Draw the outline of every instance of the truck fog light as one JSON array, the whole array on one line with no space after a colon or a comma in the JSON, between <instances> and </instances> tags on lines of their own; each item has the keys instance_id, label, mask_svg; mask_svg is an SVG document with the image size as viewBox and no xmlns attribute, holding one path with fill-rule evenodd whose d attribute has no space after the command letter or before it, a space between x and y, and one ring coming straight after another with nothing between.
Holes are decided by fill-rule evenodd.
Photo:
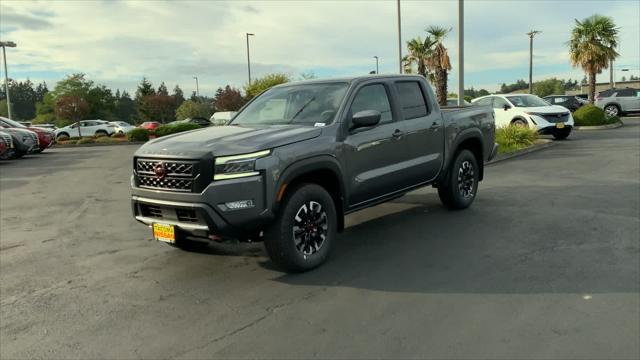
<instances>
[{"instance_id":1,"label":"truck fog light","mask_svg":"<svg viewBox=\"0 0 640 360\"><path fill-rule=\"evenodd\" d=\"M245 209L254 207L254 203L253 200L243 200L239 201L229 202L225 203L225 205L228 209L232 210L239 209Z\"/></svg>"}]
</instances>

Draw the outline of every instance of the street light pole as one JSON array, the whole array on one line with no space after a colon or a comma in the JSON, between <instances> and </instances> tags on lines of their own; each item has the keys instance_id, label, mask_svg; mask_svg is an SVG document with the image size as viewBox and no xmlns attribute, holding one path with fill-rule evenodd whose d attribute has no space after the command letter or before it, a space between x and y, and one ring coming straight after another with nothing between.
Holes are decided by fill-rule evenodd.
<instances>
[{"instance_id":1,"label":"street light pole","mask_svg":"<svg viewBox=\"0 0 640 360\"><path fill-rule=\"evenodd\" d=\"M249 40L249 36L254 36L254 34L252 33L246 33L246 39L247 55L248 75L248 84L251 85L251 74L250 57Z\"/></svg>"},{"instance_id":2,"label":"street light pole","mask_svg":"<svg viewBox=\"0 0 640 360\"><path fill-rule=\"evenodd\" d=\"M464 7L463 0L458 0L458 49L459 53L458 66L458 105L463 107L464 103Z\"/></svg>"},{"instance_id":3,"label":"street light pole","mask_svg":"<svg viewBox=\"0 0 640 360\"><path fill-rule=\"evenodd\" d=\"M194 78L196 82L196 91L197 97L201 96L199 94L199 87L198 78L197 76L193 76L193 80Z\"/></svg>"},{"instance_id":4,"label":"street light pole","mask_svg":"<svg viewBox=\"0 0 640 360\"><path fill-rule=\"evenodd\" d=\"M17 46L15 42L9 41L5 41L7 42L0 42L0 47L2 47L5 75L5 88L7 104L7 110L8 116L11 120L12 117L11 108L10 94L9 89L9 85L8 81L9 81L8 75L6 55L6 47L15 47Z\"/></svg>"},{"instance_id":5,"label":"street light pole","mask_svg":"<svg viewBox=\"0 0 640 360\"><path fill-rule=\"evenodd\" d=\"M376 62L376 74L379 74L378 60L379 60L378 56L372 56L375 58Z\"/></svg>"},{"instance_id":6,"label":"street light pole","mask_svg":"<svg viewBox=\"0 0 640 360\"><path fill-rule=\"evenodd\" d=\"M537 30L533 30L526 34L529 36L530 40L530 46L529 77L529 92L531 95L533 91L532 74L532 62L533 54L532 56L533 48L533 39L535 35L540 33L542 32Z\"/></svg>"},{"instance_id":7,"label":"street light pole","mask_svg":"<svg viewBox=\"0 0 640 360\"><path fill-rule=\"evenodd\" d=\"M403 73L402 58L402 50L401 29L401 13L400 0L397 0L397 12L398 34L398 49L399 69L399 73L402 74Z\"/></svg>"}]
</instances>

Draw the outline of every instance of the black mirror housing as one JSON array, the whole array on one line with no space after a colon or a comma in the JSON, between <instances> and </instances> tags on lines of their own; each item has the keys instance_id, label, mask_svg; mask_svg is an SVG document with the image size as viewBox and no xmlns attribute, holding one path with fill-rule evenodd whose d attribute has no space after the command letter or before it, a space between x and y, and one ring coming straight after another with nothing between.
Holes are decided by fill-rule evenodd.
<instances>
[{"instance_id":1,"label":"black mirror housing","mask_svg":"<svg viewBox=\"0 0 640 360\"><path fill-rule=\"evenodd\" d=\"M363 110L365 111L360 111L353 115L351 121L352 119L351 129L374 126L380 122L381 118L381 112L374 110Z\"/></svg>"},{"instance_id":2,"label":"black mirror housing","mask_svg":"<svg viewBox=\"0 0 640 360\"><path fill-rule=\"evenodd\" d=\"M503 107L505 111L509 110L511 107L511 106L507 104L506 103Z\"/></svg>"}]
</instances>

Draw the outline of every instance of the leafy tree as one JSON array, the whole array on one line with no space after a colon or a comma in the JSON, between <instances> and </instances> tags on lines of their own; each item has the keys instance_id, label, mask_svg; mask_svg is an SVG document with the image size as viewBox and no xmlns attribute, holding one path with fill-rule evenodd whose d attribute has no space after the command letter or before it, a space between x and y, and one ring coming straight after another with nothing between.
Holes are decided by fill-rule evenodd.
<instances>
[{"instance_id":1,"label":"leafy tree","mask_svg":"<svg viewBox=\"0 0 640 360\"><path fill-rule=\"evenodd\" d=\"M162 82L158 88L157 93L158 95L167 96L169 95L168 92L167 88L164 82Z\"/></svg>"},{"instance_id":2,"label":"leafy tree","mask_svg":"<svg viewBox=\"0 0 640 360\"><path fill-rule=\"evenodd\" d=\"M75 95L66 95L59 98L56 102L55 109L56 115L59 119L70 120L71 122L75 122L81 120L89 114L89 106L87 102L79 96Z\"/></svg>"},{"instance_id":3,"label":"leafy tree","mask_svg":"<svg viewBox=\"0 0 640 360\"><path fill-rule=\"evenodd\" d=\"M631 75L630 78L630 80L634 81L635 80L640 80L640 77L633 75Z\"/></svg>"},{"instance_id":4,"label":"leafy tree","mask_svg":"<svg viewBox=\"0 0 640 360\"><path fill-rule=\"evenodd\" d=\"M443 27L436 26L432 26L426 29L426 30L429 35L425 41L425 44L429 45L428 49L430 49L429 53L426 59L426 65L428 69L434 73L435 79L435 85L438 102L441 106L447 106L447 91L448 73L452 68L447 50L443 43L444 39L451 30Z\"/></svg>"},{"instance_id":5,"label":"leafy tree","mask_svg":"<svg viewBox=\"0 0 640 360\"><path fill-rule=\"evenodd\" d=\"M507 85L508 84L503 83L500 89L500 93L504 94L509 93L520 90L528 89L529 86L528 83L523 80L517 80L516 83Z\"/></svg>"},{"instance_id":6,"label":"leafy tree","mask_svg":"<svg viewBox=\"0 0 640 360\"><path fill-rule=\"evenodd\" d=\"M114 112L114 118L118 120L125 121L131 123L135 123L136 111L136 105L134 101L130 96L127 91L123 91L122 94L119 94L119 89L116 94L116 100Z\"/></svg>"},{"instance_id":7,"label":"leafy tree","mask_svg":"<svg viewBox=\"0 0 640 360\"><path fill-rule=\"evenodd\" d=\"M39 83L35 90L36 96L36 102L42 102L44 98L45 94L49 92L46 82L42 81L44 82ZM34 106L35 108L35 103Z\"/></svg>"},{"instance_id":8,"label":"leafy tree","mask_svg":"<svg viewBox=\"0 0 640 360\"><path fill-rule=\"evenodd\" d=\"M211 116L210 106L206 103L190 100L185 100L176 111L176 118L179 120L183 120L187 118L201 117L208 118Z\"/></svg>"},{"instance_id":9,"label":"leafy tree","mask_svg":"<svg viewBox=\"0 0 640 360\"><path fill-rule=\"evenodd\" d=\"M622 76L621 81L623 82L627 81L625 76Z\"/></svg>"},{"instance_id":10,"label":"leafy tree","mask_svg":"<svg viewBox=\"0 0 640 360\"><path fill-rule=\"evenodd\" d=\"M485 89L475 90L473 87L469 89L465 89L464 92L465 99L467 99L468 96L472 99L483 96L489 95L491 93Z\"/></svg>"},{"instance_id":11,"label":"leafy tree","mask_svg":"<svg viewBox=\"0 0 640 360\"><path fill-rule=\"evenodd\" d=\"M561 80L554 78L545 80L536 82L533 85L533 94L542 97L550 95L559 95L564 94L565 90L565 82Z\"/></svg>"},{"instance_id":12,"label":"leafy tree","mask_svg":"<svg viewBox=\"0 0 640 360\"><path fill-rule=\"evenodd\" d=\"M55 109L55 100L52 92L47 92L44 96L42 102L36 103L36 118L32 121L37 124L44 123L51 123L56 120Z\"/></svg>"},{"instance_id":13,"label":"leafy tree","mask_svg":"<svg viewBox=\"0 0 640 360\"><path fill-rule=\"evenodd\" d=\"M228 85L224 88L217 88L216 94L214 98L214 102L216 110L221 111L236 111L242 107L246 102L239 90Z\"/></svg>"},{"instance_id":14,"label":"leafy tree","mask_svg":"<svg viewBox=\"0 0 640 360\"><path fill-rule=\"evenodd\" d=\"M280 73L273 73L257 79L253 80L250 85L245 86L245 92L248 100L256 96L262 92L274 86L285 83L289 82L290 78L286 74Z\"/></svg>"},{"instance_id":15,"label":"leafy tree","mask_svg":"<svg viewBox=\"0 0 640 360\"><path fill-rule=\"evenodd\" d=\"M89 106L89 113L87 117L97 119L112 119L115 108L115 99L110 89L103 85L95 86L90 89L84 98L87 102Z\"/></svg>"},{"instance_id":16,"label":"leafy tree","mask_svg":"<svg viewBox=\"0 0 640 360\"><path fill-rule=\"evenodd\" d=\"M165 95L159 93L155 95L149 95L144 98L144 102L150 119L153 119L162 123L166 123L174 120L175 116L176 107L175 106L175 99L173 96Z\"/></svg>"},{"instance_id":17,"label":"leafy tree","mask_svg":"<svg viewBox=\"0 0 640 360\"><path fill-rule=\"evenodd\" d=\"M150 81L144 76L136 91L135 98L136 108L139 118L143 121L147 121L154 120L153 115L149 106L146 102L149 96L155 95L156 93Z\"/></svg>"},{"instance_id":18,"label":"leafy tree","mask_svg":"<svg viewBox=\"0 0 640 360\"><path fill-rule=\"evenodd\" d=\"M179 85L176 85L174 88L173 92L172 96L173 95L175 99L176 107L179 107L185 100L183 92Z\"/></svg>"},{"instance_id":19,"label":"leafy tree","mask_svg":"<svg viewBox=\"0 0 640 360\"><path fill-rule=\"evenodd\" d=\"M594 103L596 84L596 74L601 73L603 69L607 69L611 60L613 60L620 55L615 51L618 44L618 35L619 31L612 18L595 14L581 21L575 20L575 26L572 31L568 44L570 51L570 61L575 68L579 66L587 73L589 80L589 102Z\"/></svg>"},{"instance_id":20,"label":"leafy tree","mask_svg":"<svg viewBox=\"0 0 640 360\"><path fill-rule=\"evenodd\" d=\"M8 113L7 102L6 98L1 100L0 101L0 116L7 117L8 117Z\"/></svg>"}]
</instances>

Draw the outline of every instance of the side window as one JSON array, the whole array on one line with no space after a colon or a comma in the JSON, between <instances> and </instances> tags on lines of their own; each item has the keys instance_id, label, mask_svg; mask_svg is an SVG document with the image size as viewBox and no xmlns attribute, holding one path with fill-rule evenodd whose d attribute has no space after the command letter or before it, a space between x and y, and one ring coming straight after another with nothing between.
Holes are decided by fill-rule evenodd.
<instances>
[{"instance_id":1,"label":"side window","mask_svg":"<svg viewBox=\"0 0 640 360\"><path fill-rule=\"evenodd\" d=\"M474 104L480 105L482 106L491 105L493 100L493 97L487 97L482 99L481 99L475 102Z\"/></svg>"},{"instance_id":2,"label":"side window","mask_svg":"<svg viewBox=\"0 0 640 360\"><path fill-rule=\"evenodd\" d=\"M394 83L398 92L400 104L402 108L403 119L407 120L426 116L428 112L427 107L423 93L419 83L417 82L414 81L410 82L400 82Z\"/></svg>"},{"instance_id":3,"label":"side window","mask_svg":"<svg viewBox=\"0 0 640 360\"><path fill-rule=\"evenodd\" d=\"M567 99L563 97L557 97L553 98L553 103L564 103Z\"/></svg>"},{"instance_id":4,"label":"side window","mask_svg":"<svg viewBox=\"0 0 640 360\"><path fill-rule=\"evenodd\" d=\"M392 121L392 117L390 105L387 93L383 84L375 84L373 85L368 85L361 88L356 95L351 106L351 113L352 115L365 110L378 110L381 114L381 119L380 123L390 122Z\"/></svg>"},{"instance_id":5,"label":"side window","mask_svg":"<svg viewBox=\"0 0 640 360\"><path fill-rule=\"evenodd\" d=\"M618 92L616 96L619 97L630 97L635 96L635 92L637 92L633 89L625 89L618 91Z\"/></svg>"},{"instance_id":6,"label":"side window","mask_svg":"<svg viewBox=\"0 0 640 360\"><path fill-rule=\"evenodd\" d=\"M501 98L497 97L495 99L494 97L493 108L496 109L500 109L504 108L505 105L509 105L507 101Z\"/></svg>"}]
</instances>

